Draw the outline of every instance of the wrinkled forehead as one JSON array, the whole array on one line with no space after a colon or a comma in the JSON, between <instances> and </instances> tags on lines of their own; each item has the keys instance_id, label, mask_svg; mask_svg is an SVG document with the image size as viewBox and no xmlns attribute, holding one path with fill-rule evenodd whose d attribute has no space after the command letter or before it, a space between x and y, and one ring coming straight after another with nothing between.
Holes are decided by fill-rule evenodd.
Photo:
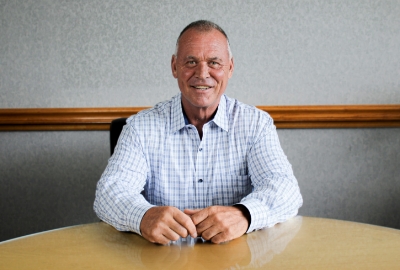
<instances>
[{"instance_id":1,"label":"wrinkled forehead","mask_svg":"<svg viewBox=\"0 0 400 270\"><path fill-rule=\"evenodd\" d=\"M200 56L215 57L226 58L224 57L230 58L228 39L219 31L214 29L206 31L201 31L194 29L189 29L181 36L177 44L176 53L177 57L183 57L185 58L189 56L195 57Z\"/></svg>"}]
</instances>

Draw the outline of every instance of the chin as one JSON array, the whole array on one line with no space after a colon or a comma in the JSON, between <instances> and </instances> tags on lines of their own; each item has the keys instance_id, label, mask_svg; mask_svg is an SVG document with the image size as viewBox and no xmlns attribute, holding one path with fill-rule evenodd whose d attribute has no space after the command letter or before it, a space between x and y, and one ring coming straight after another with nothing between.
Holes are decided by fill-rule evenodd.
<instances>
[{"instance_id":1,"label":"chin","mask_svg":"<svg viewBox=\"0 0 400 270\"><path fill-rule=\"evenodd\" d=\"M210 107L211 104L205 103L191 103L192 106L200 109L202 108L206 108Z\"/></svg>"},{"instance_id":2,"label":"chin","mask_svg":"<svg viewBox=\"0 0 400 270\"><path fill-rule=\"evenodd\" d=\"M205 109L211 107L216 103L219 103L219 101L217 97L202 96L203 97L195 96L187 96L183 95L187 102L187 105L191 106L192 108L196 108L200 109L204 108Z\"/></svg>"}]
</instances>

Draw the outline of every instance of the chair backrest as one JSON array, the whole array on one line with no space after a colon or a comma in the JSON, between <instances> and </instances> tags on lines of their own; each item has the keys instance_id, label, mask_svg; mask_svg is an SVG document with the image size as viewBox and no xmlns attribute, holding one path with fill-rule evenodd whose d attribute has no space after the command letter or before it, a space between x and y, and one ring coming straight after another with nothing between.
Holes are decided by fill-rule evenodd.
<instances>
[{"instance_id":1,"label":"chair backrest","mask_svg":"<svg viewBox=\"0 0 400 270\"><path fill-rule=\"evenodd\" d=\"M110 125L110 148L111 156L114 152L114 149L118 141L118 139L123 128L123 127L126 123L127 118L119 118L114 120L113 120Z\"/></svg>"}]
</instances>

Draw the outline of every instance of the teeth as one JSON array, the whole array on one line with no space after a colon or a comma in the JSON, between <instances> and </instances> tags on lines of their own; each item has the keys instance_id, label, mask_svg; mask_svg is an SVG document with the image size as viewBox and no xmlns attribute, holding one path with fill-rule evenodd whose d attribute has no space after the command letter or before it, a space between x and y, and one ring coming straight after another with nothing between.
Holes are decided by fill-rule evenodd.
<instances>
[{"instance_id":1,"label":"teeth","mask_svg":"<svg viewBox=\"0 0 400 270\"><path fill-rule=\"evenodd\" d=\"M207 89L210 87L206 86L195 86L196 89Z\"/></svg>"}]
</instances>

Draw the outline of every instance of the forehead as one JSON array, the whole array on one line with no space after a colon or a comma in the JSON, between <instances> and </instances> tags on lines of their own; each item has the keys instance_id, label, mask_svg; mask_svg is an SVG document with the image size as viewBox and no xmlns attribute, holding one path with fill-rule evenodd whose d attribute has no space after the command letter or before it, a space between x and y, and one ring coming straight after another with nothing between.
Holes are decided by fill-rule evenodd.
<instances>
[{"instance_id":1,"label":"forehead","mask_svg":"<svg viewBox=\"0 0 400 270\"><path fill-rule=\"evenodd\" d=\"M199 31L195 29L189 29L180 37L178 45L178 58L183 57L183 58L190 57L218 57L222 58L229 57L228 46L227 39L222 33L217 30L213 29L209 31Z\"/></svg>"}]
</instances>

